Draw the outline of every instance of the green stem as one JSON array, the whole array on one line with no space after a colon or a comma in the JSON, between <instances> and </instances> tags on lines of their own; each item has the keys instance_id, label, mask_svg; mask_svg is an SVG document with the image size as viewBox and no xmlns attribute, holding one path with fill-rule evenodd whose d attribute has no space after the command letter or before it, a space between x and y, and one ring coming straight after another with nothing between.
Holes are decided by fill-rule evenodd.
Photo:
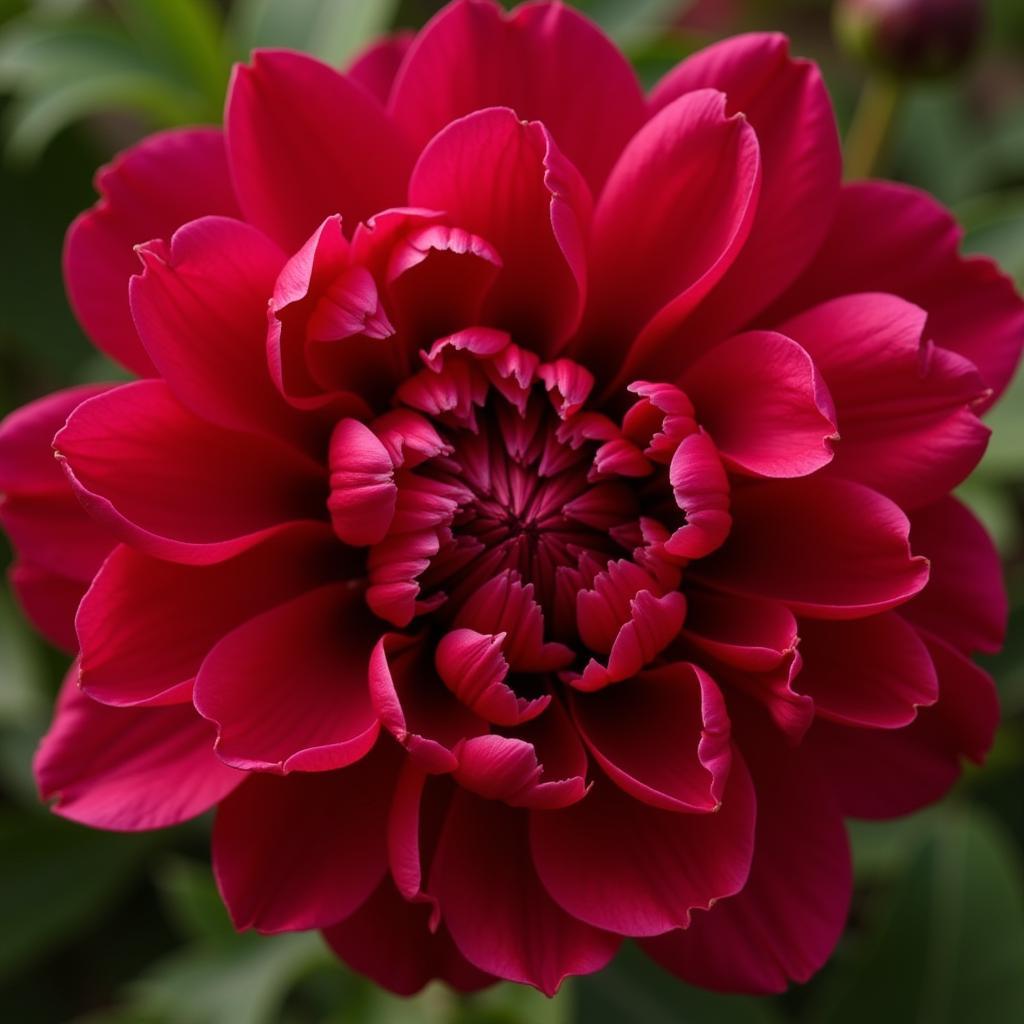
<instances>
[{"instance_id":1,"label":"green stem","mask_svg":"<svg viewBox=\"0 0 1024 1024\"><path fill-rule=\"evenodd\" d=\"M871 177L876 173L888 140L902 93L901 83L891 77L871 74L865 82L845 142L845 175L848 181Z\"/></svg>"}]
</instances>

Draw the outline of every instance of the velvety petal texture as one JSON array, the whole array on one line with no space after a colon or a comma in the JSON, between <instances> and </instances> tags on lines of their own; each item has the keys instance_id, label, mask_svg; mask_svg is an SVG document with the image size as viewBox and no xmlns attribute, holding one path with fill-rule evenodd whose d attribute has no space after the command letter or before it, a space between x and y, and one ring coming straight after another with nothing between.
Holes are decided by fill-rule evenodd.
<instances>
[{"instance_id":1,"label":"velvety petal texture","mask_svg":"<svg viewBox=\"0 0 1024 1024\"><path fill-rule=\"evenodd\" d=\"M901 816L938 799L991 748L1000 713L993 682L971 657L999 650L1008 613L998 556L983 527L951 495L981 459L990 431L980 418L1009 382L1024 343L1024 303L990 259L960 256L960 229L932 198L882 181L842 185L836 124L819 70L777 33L749 33L694 52L645 94L621 50L572 4L535 0L509 11L495 0L453 0L422 29L375 41L343 72L295 51L258 51L231 76L224 126L159 133L118 156L96 179L101 200L69 229L64 263L71 305L96 345L143 380L71 388L29 403L0 423L0 520L16 554L10 582L31 623L75 658L34 765L41 794L57 814L93 827L132 831L170 826L214 809L213 872L235 927L269 933L317 929L348 967L403 997L437 980L465 993L508 980L554 995L567 978L602 970L627 938L684 981L721 991L774 994L812 977L841 938L853 886L843 818Z\"/></svg>"}]
</instances>

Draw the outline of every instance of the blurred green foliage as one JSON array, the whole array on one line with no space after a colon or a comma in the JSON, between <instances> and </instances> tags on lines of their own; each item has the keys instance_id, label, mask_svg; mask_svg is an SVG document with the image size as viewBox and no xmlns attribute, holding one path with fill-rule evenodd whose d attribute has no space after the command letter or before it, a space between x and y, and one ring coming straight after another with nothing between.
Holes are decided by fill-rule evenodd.
<instances>
[{"instance_id":1,"label":"blurred green foliage","mask_svg":"<svg viewBox=\"0 0 1024 1024\"><path fill-rule=\"evenodd\" d=\"M995 431L989 453L962 493L992 529L1006 561L1013 612L1007 649L988 663L1000 686L1006 722L987 766L970 772L944 804L900 822L852 825L858 886L850 926L832 962L808 985L771 1000L720 996L685 987L628 948L605 973L568 983L554 1001L508 984L465 999L435 985L413 1000L397 1000L340 967L315 933L267 938L234 932L216 894L206 859L207 820L148 836L97 833L51 817L38 803L30 775L31 753L46 724L64 662L29 631L7 595L0 596L0 899L5 925L0 940L0 1007L5 1021L92 1024L663 1024L849 1024L869 1019L878 1024L1003 1024L1024 1019L1024 428L1023 375L989 419ZM6 258L0 281L0 414L52 388L108 375L112 368L86 344L64 301L59 266L63 232L74 215L92 201L91 175L104 158L147 131L176 124L219 121L231 63L256 46L291 46L339 65L388 26L419 26L440 4L427 0L0 0L0 210ZM966 228L966 249L993 255L1024 285L1024 2L993 0L984 50L963 77L915 88L902 98L879 172L928 189L956 210ZM780 28L794 37L794 50L821 61L845 129L863 81L863 71L837 53L828 34L828 0L587 0L578 4L605 25L631 55L645 83L709 39L747 28Z\"/></svg>"}]
</instances>

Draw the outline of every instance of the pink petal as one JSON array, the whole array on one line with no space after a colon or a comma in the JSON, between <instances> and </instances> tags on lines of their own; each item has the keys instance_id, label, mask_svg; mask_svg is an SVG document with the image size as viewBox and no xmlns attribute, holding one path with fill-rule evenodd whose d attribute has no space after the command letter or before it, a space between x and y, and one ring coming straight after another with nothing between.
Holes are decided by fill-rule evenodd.
<instances>
[{"instance_id":1,"label":"pink petal","mask_svg":"<svg viewBox=\"0 0 1024 1024\"><path fill-rule=\"evenodd\" d=\"M710 88L726 93L728 114L743 113L755 131L761 154L763 177L756 217L741 254L686 328L686 336L699 345L706 338L719 339L746 323L776 297L808 266L829 228L840 193L841 155L832 104L819 71L813 62L791 59L787 37L774 33L753 33L734 37L705 48L675 67L653 90L650 103L658 111L687 92Z\"/></svg>"},{"instance_id":2,"label":"pink petal","mask_svg":"<svg viewBox=\"0 0 1024 1024\"><path fill-rule=\"evenodd\" d=\"M362 758L374 743L380 730L367 685L366 667L377 633L359 590L345 583L320 587L254 617L223 637L203 660L195 684L195 704L200 713L218 726L216 751L225 762L241 769L288 773L293 771L320 772L344 767Z\"/></svg>"},{"instance_id":3,"label":"pink petal","mask_svg":"<svg viewBox=\"0 0 1024 1024\"><path fill-rule=\"evenodd\" d=\"M359 53L346 71L346 77L366 89L381 105L386 107L394 80L415 37L415 32L403 30L381 39Z\"/></svg>"},{"instance_id":4,"label":"pink petal","mask_svg":"<svg viewBox=\"0 0 1024 1024\"><path fill-rule=\"evenodd\" d=\"M992 389L988 405L1004 390L1020 357L1024 332L1024 306L1013 284L988 257L962 257L957 253L963 234L950 213L932 197L908 186L885 182L862 182L843 185L838 208L830 232L811 265L763 319L773 324L804 309L840 295L873 291L892 293L918 305L929 313L925 336L940 346L968 358L979 370L986 386Z\"/></svg>"},{"instance_id":5,"label":"pink petal","mask_svg":"<svg viewBox=\"0 0 1024 1024\"><path fill-rule=\"evenodd\" d=\"M669 469L669 480L677 507L683 514L685 521L664 543L665 551L678 558L691 559L703 558L721 546L727 538L732 525L729 481L714 443L707 434L702 431L683 438L672 457Z\"/></svg>"},{"instance_id":6,"label":"pink petal","mask_svg":"<svg viewBox=\"0 0 1024 1024\"><path fill-rule=\"evenodd\" d=\"M25 615L34 628L53 644L68 653L75 653L78 649L78 640L75 630L75 616L80 602L89 584L51 571L30 562L20 561L11 566L8 572L9 583Z\"/></svg>"},{"instance_id":7,"label":"pink petal","mask_svg":"<svg viewBox=\"0 0 1024 1024\"><path fill-rule=\"evenodd\" d=\"M321 467L285 444L215 428L198 419L177 403L162 380L129 383L79 405L53 442L76 493L89 514L141 550L158 557L198 564L219 561L254 545L285 522L321 518L326 491Z\"/></svg>"},{"instance_id":8,"label":"pink petal","mask_svg":"<svg viewBox=\"0 0 1024 1024\"><path fill-rule=\"evenodd\" d=\"M710 559L699 564L698 575L718 588L785 603L794 611L817 618L856 618L898 606L924 588L928 578L927 560L911 554L908 541L909 521L895 504L868 488L848 481L819 478L759 483L733 492L733 528L728 543Z\"/></svg>"},{"instance_id":9,"label":"pink petal","mask_svg":"<svg viewBox=\"0 0 1024 1024\"><path fill-rule=\"evenodd\" d=\"M492 0L463 0L449 5L419 34L394 85L390 107L396 120L416 146L423 146L431 136L452 121L482 107L511 106L520 118L544 122L559 147L581 171L596 194L621 150L645 119L643 96L631 66L600 30L570 7L557 3L529 3L506 15Z\"/></svg>"},{"instance_id":10,"label":"pink petal","mask_svg":"<svg viewBox=\"0 0 1024 1024\"><path fill-rule=\"evenodd\" d=\"M229 90L225 120L231 169L240 204L247 219L290 251L296 251L325 217L338 212L351 225L401 201L410 164L409 150L375 99L362 88L348 81L342 74L308 56L288 51L257 51L250 66L237 66Z\"/></svg>"},{"instance_id":11,"label":"pink petal","mask_svg":"<svg viewBox=\"0 0 1024 1024\"><path fill-rule=\"evenodd\" d=\"M254 773L218 810L214 826L212 848L213 866L220 892L236 928L269 933L327 927L351 915L371 895L386 874L386 814L399 763L393 744L382 744L360 762L339 771L292 774L286 777Z\"/></svg>"},{"instance_id":12,"label":"pink petal","mask_svg":"<svg viewBox=\"0 0 1024 1024\"><path fill-rule=\"evenodd\" d=\"M484 322L530 339L537 352L549 351L574 331L585 299L586 277L584 242L590 219L590 199L587 187L572 164L560 153L546 127L538 121L523 122L508 108L491 108L468 115L442 129L425 148L411 175L408 198L413 205L445 210L457 225L487 240L497 251L504 266L485 303Z\"/></svg>"},{"instance_id":13,"label":"pink petal","mask_svg":"<svg viewBox=\"0 0 1024 1024\"><path fill-rule=\"evenodd\" d=\"M443 773L453 771L458 762L453 750L460 741L486 731L486 724L451 694L434 672L429 645L423 640L389 632L379 640L373 650L369 665L369 685L373 705L382 725L402 744L424 772Z\"/></svg>"},{"instance_id":14,"label":"pink petal","mask_svg":"<svg viewBox=\"0 0 1024 1024\"><path fill-rule=\"evenodd\" d=\"M81 685L92 698L113 705L160 704L191 700L192 683L205 655L224 635L251 618L306 591L346 576L344 561L326 525L308 523L291 526L237 556L211 566L181 565L152 558L123 545L117 547L101 568L79 608L76 623L82 650ZM358 567L348 566L349 575Z\"/></svg>"},{"instance_id":15,"label":"pink petal","mask_svg":"<svg viewBox=\"0 0 1024 1024\"><path fill-rule=\"evenodd\" d=\"M666 969L694 985L726 992L770 993L783 992L790 981L805 982L823 965L835 947L845 927L852 887L851 864L845 830L835 802L806 757L776 741L767 755L752 760L758 809L754 856L748 880L741 893L722 901L706 913L694 914L689 928L644 941L641 948Z\"/></svg>"},{"instance_id":16,"label":"pink petal","mask_svg":"<svg viewBox=\"0 0 1024 1024\"><path fill-rule=\"evenodd\" d=\"M534 869L529 840L527 812L460 792L455 797L440 840L431 875L431 885L439 900L445 922L460 953L479 969L505 979L533 985L551 997L568 975L591 973L608 964L621 940L569 916L551 899ZM534 812L556 821L569 811Z\"/></svg>"},{"instance_id":17,"label":"pink petal","mask_svg":"<svg viewBox=\"0 0 1024 1024\"><path fill-rule=\"evenodd\" d=\"M366 546L380 542L386 536L394 517L398 492L394 477L395 466L388 451L372 430L356 419L346 419L339 422L332 435L329 451L329 460L331 493L328 503L333 528L338 537L346 543L355 546Z\"/></svg>"},{"instance_id":18,"label":"pink petal","mask_svg":"<svg viewBox=\"0 0 1024 1024\"><path fill-rule=\"evenodd\" d=\"M891 612L849 622L803 621L800 625L800 650L803 666L796 683L797 690L812 696L818 714L843 724L895 730L909 724L917 716L918 708L933 705L938 698L938 680L928 651L915 630L898 613Z\"/></svg>"},{"instance_id":19,"label":"pink petal","mask_svg":"<svg viewBox=\"0 0 1024 1024\"><path fill-rule=\"evenodd\" d=\"M756 135L743 118L726 116L726 98L721 93L706 90L681 97L652 118L632 139L615 166L594 212L590 298L580 350L589 368L598 368L607 376L630 379L647 374L664 379L665 364L658 354L663 333L679 325L730 267L751 228L760 182L760 160ZM623 362L622 347L647 323L647 327Z\"/></svg>"},{"instance_id":20,"label":"pink petal","mask_svg":"<svg viewBox=\"0 0 1024 1024\"><path fill-rule=\"evenodd\" d=\"M361 907L343 921L325 930L324 936L331 949L350 967L400 997L413 995L435 978L442 980L459 992L475 992L495 982L494 977L476 969L458 952L445 926L433 932L428 926L429 911L425 906L404 901L389 880L385 879Z\"/></svg>"},{"instance_id":21,"label":"pink petal","mask_svg":"<svg viewBox=\"0 0 1024 1024\"><path fill-rule=\"evenodd\" d=\"M914 722L902 729L885 731L846 727L819 719L806 738L821 772L836 792L845 815L863 818L887 818L905 815L940 799L960 777L962 756L980 764L990 748L999 720L998 696L990 676L941 640L923 635L939 680L939 701L920 711Z\"/></svg>"},{"instance_id":22,"label":"pink petal","mask_svg":"<svg viewBox=\"0 0 1024 1024\"><path fill-rule=\"evenodd\" d=\"M137 831L167 827L198 816L229 794L244 778L243 774L225 766L213 753L213 729L188 705L163 708L111 708L91 700L77 687L77 665L73 666L65 680L58 700L54 721L35 755L34 770L43 799L56 799L53 810L61 816L94 827L120 831Z\"/></svg>"},{"instance_id":23,"label":"pink petal","mask_svg":"<svg viewBox=\"0 0 1024 1024\"><path fill-rule=\"evenodd\" d=\"M724 700L713 680L698 667L680 662L644 671L624 685L570 698L573 716L584 742L611 780L637 800L670 811L717 811L731 766L730 726Z\"/></svg>"},{"instance_id":24,"label":"pink petal","mask_svg":"<svg viewBox=\"0 0 1024 1024\"><path fill-rule=\"evenodd\" d=\"M985 393L974 367L961 357L922 341L926 313L897 297L881 294L844 296L811 309L780 327L809 351L826 382L835 404L840 439L828 473L863 482L907 508L935 501L969 475L983 454L989 434L970 407Z\"/></svg>"},{"instance_id":25,"label":"pink petal","mask_svg":"<svg viewBox=\"0 0 1024 1024\"><path fill-rule=\"evenodd\" d=\"M1005 637L1008 613L1007 599L999 555L985 529L968 509L952 497L946 497L931 505L914 511L911 517L911 536L914 549L930 559L929 585L900 611L906 618L965 653L980 651L993 654L1002 647Z\"/></svg>"},{"instance_id":26,"label":"pink petal","mask_svg":"<svg viewBox=\"0 0 1024 1024\"><path fill-rule=\"evenodd\" d=\"M756 476L789 477L808 475L832 460L832 442L837 438L835 412L826 384L808 353L796 343L776 332L755 331L733 337L710 350L687 370L680 383L695 407L699 422L714 440L717 451L729 468Z\"/></svg>"},{"instance_id":27,"label":"pink petal","mask_svg":"<svg viewBox=\"0 0 1024 1024\"><path fill-rule=\"evenodd\" d=\"M284 402L273 385L266 359L265 341L268 299L286 255L260 231L242 222L221 217L206 217L189 223L175 233L169 246L162 242L141 245L139 251L145 270L131 280L131 309L140 336L157 370L181 404L206 421L229 429L294 439L314 432L317 424L304 424Z\"/></svg>"},{"instance_id":28,"label":"pink petal","mask_svg":"<svg viewBox=\"0 0 1024 1024\"><path fill-rule=\"evenodd\" d=\"M755 808L754 790L742 758L735 756L720 811L712 814L689 814L657 809L626 794L608 781L598 780L584 800L554 814L534 812L531 817L531 845L535 866L545 888L563 909L581 921L626 936L650 936L688 925L692 909L703 909L741 890L746 880L753 851Z\"/></svg>"},{"instance_id":29,"label":"pink petal","mask_svg":"<svg viewBox=\"0 0 1024 1024\"><path fill-rule=\"evenodd\" d=\"M144 376L154 374L154 367L138 338L128 305L128 281L139 269L133 246L155 238L169 238L180 225L206 215L238 216L238 209L228 168L222 131L211 128L189 128L157 133L124 152L96 175L95 184L101 198L93 208L78 217L67 233L63 257L65 281L74 312L90 337L99 348L134 372Z\"/></svg>"}]
</instances>

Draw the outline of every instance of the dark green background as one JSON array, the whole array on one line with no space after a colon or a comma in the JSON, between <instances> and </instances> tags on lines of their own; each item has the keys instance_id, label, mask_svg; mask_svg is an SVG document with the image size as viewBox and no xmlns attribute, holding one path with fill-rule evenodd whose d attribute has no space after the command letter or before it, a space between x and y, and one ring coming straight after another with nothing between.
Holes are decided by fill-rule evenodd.
<instances>
[{"instance_id":1,"label":"dark green background","mask_svg":"<svg viewBox=\"0 0 1024 1024\"><path fill-rule=\"evenodd\" d=\"M679 984L629 950L599 976L568 982L554 1001L510 985L464 1000L435 985L412 1001L395 1000L352 976L329 956L315 933L267 938L234 935L217 900L206 859L207 820L146 836L105 835L53 818L38 803L28 767L65 662L29 632L6 590L0 600L0 1018L19 1023L74 1021L96 1024L259 1024L263 1022L614 1024L704 1024L861 1024L1008 1024L1024 1020L1024 567L1024 381L1015 386L991 419L995 434L990 453L961 493L991 527L1005 559L1014 612L1006 652L990 661L1002 694L1005 723L987 766L970 771L943 804L901 822L852 826L858 886L849 927L834 959L813 982L782 997L762 1000L714 996ZM258 44L297 46L340 65L371 36L395 24L420 25L438 5L422 0L242 0L218 5L206 0L0 1L0 226L4 264L0 277L0 413L68 383L108 377L112 370L86 343L65 305L58 264L63 231L73 216L92 202L91 173L116 150L154 127L219 119L230 62ZM953 207L967 229L967 248L994 254L1020 283L1024 278L1024 1L991 2L989 28L971 67L954 79L907 88L879 172L927 188ZM864 79L864 71L834 47L826 0L733 0L711 28L669 28L685 11L683 0L593 0L583 4L623 45L648 83L686 53L719 35L748 28L782 28L794 36L794 49L821 61L845 128Z\"/></svg>"}]
</instances>

